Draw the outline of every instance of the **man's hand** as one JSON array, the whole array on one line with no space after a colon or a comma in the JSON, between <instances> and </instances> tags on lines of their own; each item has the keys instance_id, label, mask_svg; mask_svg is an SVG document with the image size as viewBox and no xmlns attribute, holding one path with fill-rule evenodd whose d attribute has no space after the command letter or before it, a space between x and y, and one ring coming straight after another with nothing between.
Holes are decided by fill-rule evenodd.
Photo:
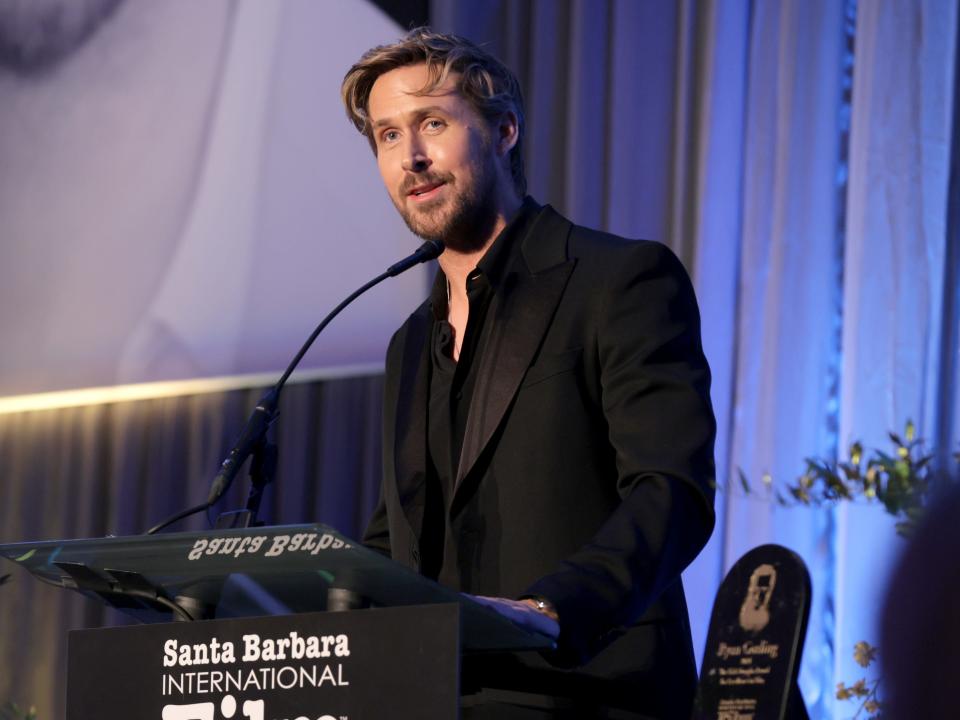
<instances>
[{"instance_id":1,"label":"man's hand","mask_svg":"<svg viewBox=\"0 0 960 720\"><path fill-rule=\"evenodd\" d=\"M514 600L503 598L471 595L463 593L474 601L493 609L522 628L540 633L554 640L559 637L559 626L555 612L539 609L534 599Z\"/></svg>"}]
</instances>

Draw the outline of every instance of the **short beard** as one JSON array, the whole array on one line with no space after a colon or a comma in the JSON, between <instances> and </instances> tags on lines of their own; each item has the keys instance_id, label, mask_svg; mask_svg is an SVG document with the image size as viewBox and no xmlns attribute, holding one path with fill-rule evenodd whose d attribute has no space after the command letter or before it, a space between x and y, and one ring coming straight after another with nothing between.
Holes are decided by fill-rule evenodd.
<instances>
[{"instance_id":1,"label":"short beard","mask_svg":"<svg viewBox=\"0 0 960 720\"><path fill-rule=\"evenodd\" d=\"M489 239L496 222L495 196L497 188L497 174L490 161L477 163L474 167L475 184L464 192L456 194L449 206L430 213L429 209L420 213L408 211L403 205L396 206L411 232L426 241L441 240L447 248L464 254L480 250ZM418 178L418 183L439 181L445 183L450 191L456 191L456 179L449 174L440 173Z\"/></svg>"}]
</instances>

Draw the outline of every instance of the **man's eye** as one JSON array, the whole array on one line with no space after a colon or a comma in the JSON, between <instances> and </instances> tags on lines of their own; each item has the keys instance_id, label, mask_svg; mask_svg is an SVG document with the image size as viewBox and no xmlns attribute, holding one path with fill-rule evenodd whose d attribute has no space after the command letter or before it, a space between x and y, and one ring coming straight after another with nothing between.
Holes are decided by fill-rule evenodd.
<instances>
[{"instance_id":1,"label":"man's eye","mask_svg":"<svg viewBox=\"0 0 960 720\"><path fill-rule=\"evenodd\" d=\"M445 124L442 120L436 119L431 119L426 121L425 126L428 130L438 130L442 128Z\"/></svg>"},{"instance_id":2,"label":"man's eye","mask_svg":"<svg viewBox=\"0 0 960 720\"><path fill-rule=\"evenodd\" d=\"M399 133L394 130L389 130L384 132L381 136L382 141L389 143L396 141L399 137Z\"/></svg>"}]
</instances>

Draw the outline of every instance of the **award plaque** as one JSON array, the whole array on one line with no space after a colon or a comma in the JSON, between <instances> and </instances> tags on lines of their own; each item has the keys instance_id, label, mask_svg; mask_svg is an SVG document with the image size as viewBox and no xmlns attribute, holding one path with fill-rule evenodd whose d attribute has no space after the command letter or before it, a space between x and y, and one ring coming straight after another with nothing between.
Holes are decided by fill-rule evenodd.
<instances>
[{"instance_id":1,"label":"award plaque","mask_svg":"<svg viewBox=\"0 0 960 720\"><path fill-rule=\"evenodd\" d=\"M730 570L718 591L713 608L693 717L697 720L758 720L762 719L791 720L808 718L797 685L797 677L809 612L811 588L809 575L803 560L793 552L781 546L771 544L757 547L746 554Z\"/></svg>"}]
</instances>

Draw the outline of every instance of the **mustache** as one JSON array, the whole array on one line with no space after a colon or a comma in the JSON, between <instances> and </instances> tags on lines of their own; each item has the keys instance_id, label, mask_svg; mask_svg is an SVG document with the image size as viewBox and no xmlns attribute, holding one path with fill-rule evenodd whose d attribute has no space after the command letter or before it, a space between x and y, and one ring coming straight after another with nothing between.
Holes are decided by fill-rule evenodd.
<instances>
[{"instance_id":1,"label":"mustache","mask_svg":"<svg viewBox=\"0 0 960 720\"><path fill-rule=\"evenodd\" d=\"M404 196L410 193L414 188L425 185L436 184L445 184L453 182L454 177L451 173L433 172L431 173L423 173L408 176L403 182L400 187L400 193Z\"/></svg>"}]
</instances>

